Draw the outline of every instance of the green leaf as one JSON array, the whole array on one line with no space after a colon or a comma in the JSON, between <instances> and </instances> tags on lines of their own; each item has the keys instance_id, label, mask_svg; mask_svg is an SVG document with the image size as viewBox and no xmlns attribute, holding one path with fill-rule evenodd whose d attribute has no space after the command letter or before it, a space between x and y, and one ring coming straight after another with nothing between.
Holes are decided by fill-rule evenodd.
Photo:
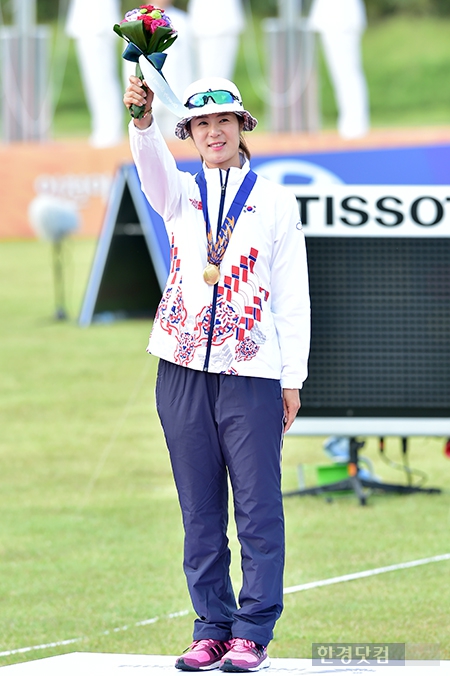
<instances>
[{"instance_id":1,"label":"green leaf","mask_svg":"<svg viewBox=\"0 0 450 676\"><path fill-rule=\"evenodd\" d=\"M115 24L113 28L114 32L124 39L128 40L137 46L145 54L151 54L155 52L161 52L167 49L177 39L178 35L173 33L173 28L159 26L150 37L144 26L143 21L138 20L120 24Z\"/></svg>"},{"instance_id":2,"label":"green leaf","mask_svg":"<svg viewBox=\"0 0 450 676\"><path fill-rule=\"evenodd\" d=\"M122 32L121 30L121 26L119 24L115 24L113 28L113 31L121 37L123 38Z\"/></svg>"},{"instance_id":3,"label":"green leaf","mask_svg":"<svg viewBox=\"0 0 450 676\"><path fill-rule=\"evenodd\" d=\"M147 52L147 35L144 29L143 22L139 20L124 23L119 26L120 34L116 29L117 23L114 27L115 32L117 33L134 44L145 53Z\"/></svg>"},{"instance_id":4,"label":"green leaf","mask_svg":"<svg viewBox=\"0 0 450 676\"><path fill-rule=\"evenodd\" d=\"M166 39L165 39L164 43L160 43L158 51L161 52L167 50L173 43L176 39L177 39L178 35L175 35Z\"/></svg>"},{"instance_id":5,"label":"green leaf","mask_svg":"<svg viewBox=\"0 0 450 676\"><path fill-rule=\"evenodd\" d=\"M163 26L157 28L151 37L148 45L148 49L147 53L159 52L162 51L160 47L160 43L163 44L166 37L172 33L172 29L167 27L161 27Z\"/></svg>"}]
</instances>

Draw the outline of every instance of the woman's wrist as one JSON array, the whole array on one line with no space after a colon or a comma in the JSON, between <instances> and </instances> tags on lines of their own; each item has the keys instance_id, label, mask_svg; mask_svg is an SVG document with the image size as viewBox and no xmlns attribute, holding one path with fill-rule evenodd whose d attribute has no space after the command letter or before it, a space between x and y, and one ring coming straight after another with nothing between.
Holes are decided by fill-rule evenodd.
<instances>
[{"instance_id":1,"label":"woman's wrist","mask_svg":"<svg viewBox=\"0 0 450 676\"><path fill-rule=\"evenodd\" d=\"M134 125L140 130L144 130L151 126L153 120L152 111L152 106L148 111L147 111L139 118L134 117L130 111L131 116L132 116Z\"/></svg>"}]
</instances>

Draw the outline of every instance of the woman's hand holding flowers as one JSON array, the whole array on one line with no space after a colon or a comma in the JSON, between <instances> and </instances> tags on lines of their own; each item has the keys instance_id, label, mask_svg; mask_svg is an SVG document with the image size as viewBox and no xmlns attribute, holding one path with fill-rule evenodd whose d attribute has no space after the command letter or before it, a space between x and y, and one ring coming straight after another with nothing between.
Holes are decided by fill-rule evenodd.
<instances>
[{"instance_id":1,"label":"woman's hand holding flowers","mask_svg":"<svg viewBox=\"0 0 450 676\"><path fill-rule=\"evenodd\" d=\"M125 106L130 110L133 105L139 106L144 106L144 113L141 118L135 117L133 121L136 127L142 130L148 128L152 122L152 114L151 114L154 95L153 91L149 89L145 82L142 82L139 77L134 76L130 76L129 80L129 84L126 89L123 99Z\"/></svg>"}]
</instances>

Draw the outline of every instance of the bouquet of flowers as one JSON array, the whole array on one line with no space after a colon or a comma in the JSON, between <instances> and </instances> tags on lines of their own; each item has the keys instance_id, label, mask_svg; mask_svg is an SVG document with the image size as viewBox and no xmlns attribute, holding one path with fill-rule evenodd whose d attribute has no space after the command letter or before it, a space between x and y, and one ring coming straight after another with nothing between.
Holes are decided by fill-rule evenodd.
<instances>
[{"instance_id":1,"label":"bouquet of flowers","mask_svg":"<svg viewBox=\"0 0 450 676\"><path fill-rule=\"evenodd\" d=\"M123 20L113 28L114 32L127 41L128 45L122 55L125 59L136 62L136 76L143 80L143 75L139 63L139 56L144 55L159 72L162 68L166 57L162 52L172 45L177 38L177 34L173 27L169 18L162 9L149 5L141 5L140 7L127 12ZM144 112L144 108L133 105L131 111L134 117L141 118Z\"/></svg>"}]
</instances>

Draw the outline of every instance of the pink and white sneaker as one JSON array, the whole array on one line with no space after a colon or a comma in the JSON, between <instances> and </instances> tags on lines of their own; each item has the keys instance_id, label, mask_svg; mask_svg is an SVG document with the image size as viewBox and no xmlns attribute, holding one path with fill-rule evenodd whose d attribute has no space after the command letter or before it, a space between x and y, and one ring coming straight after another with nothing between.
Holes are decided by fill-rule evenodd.
<instances>
[{"instance_id":1,"label":"pink and white sneaker","mask_svg":"<svg viewBox=\"0 0 450 676\"><path fill-rule=\"evenodd\" d=\"M210 670L219 667L221 659L231 648L231 642L226 642L215 639L203 639L199 640L195 640L176 661L175 668L186 671Z\"/></svg>"},{"instance_id":2,"label":"pink and white sneaker","mask_svg":"<svg viewBox=\"0 0 450 676\"><path fill-rule=\"evenodd\" d=\"M233 638L231 641L231 648L222 659L220 663L220 670L226 672L251 672L270 667L270 660L267 653L267 648L252 641L247 639Z\"/></svg>"}]
</instances>

